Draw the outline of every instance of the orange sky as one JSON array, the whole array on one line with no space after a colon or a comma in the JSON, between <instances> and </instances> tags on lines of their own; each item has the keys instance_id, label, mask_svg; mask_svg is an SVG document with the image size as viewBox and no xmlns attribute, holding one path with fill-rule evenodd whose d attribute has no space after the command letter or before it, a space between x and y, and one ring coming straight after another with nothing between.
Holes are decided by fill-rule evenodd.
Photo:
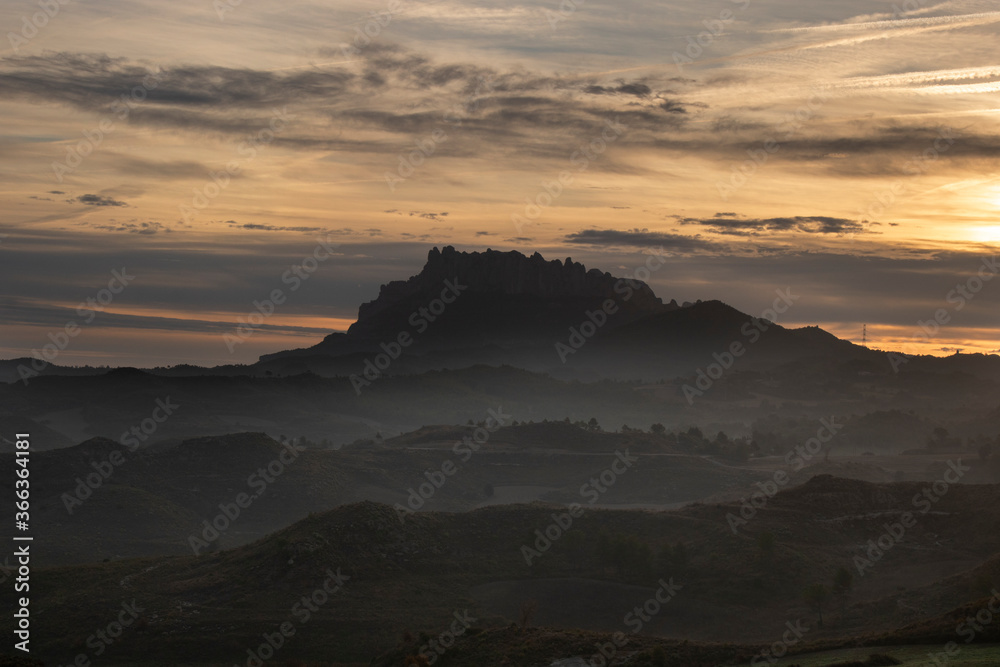
<instances>
[{"instance_id":1,"label":"orange sky","mask_svg":"<svg viewBox=\"0 0 1000 667\"><path fill-rule=\"evenodd\" d=\"M987 283L959 309L947 297L970 279L1000 243L1000 182L996 168L1000 79L994 35L1000 14L979 1L913 2L894 15L892 3L842 2L796 5L775 1L658 4L589 1L568 12L557 3L402 2L394 15L380 2L288 3L258 0L219 14L210 2L67 4L29 39L6 39L0 60L0 274L3 278L0 354L10 358L40 347L122 266L138 276L62 353L60 363L209 364L253 361L260 353L307 345L354 320L359 303L374 298L380 284L417 273L430 246L512 249L580 260L610 272L625 272L652 248L665 248L676 259L650 282L663 299L721 298L751 315L765 307L774 288L792 285L804 293L787 324L816 324L857 341L863 323L877 346L937 354L996 350L1000 285ZM232 353L220 341L272 289L290 286L281 276L311 255L321 238L336 247L258 332ZM0 6L0 25L17 35L32 5ZM920 324L943 307L950 318L933 336L915 337Z\"/></svg>"}]
</instances>

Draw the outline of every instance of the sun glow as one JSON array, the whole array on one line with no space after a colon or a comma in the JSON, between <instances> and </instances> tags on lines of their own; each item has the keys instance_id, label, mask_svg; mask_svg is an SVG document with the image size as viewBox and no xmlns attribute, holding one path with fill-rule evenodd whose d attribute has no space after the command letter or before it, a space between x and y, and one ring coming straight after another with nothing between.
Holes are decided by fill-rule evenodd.
<instances>
[{"instance_id":1,"label":"sun glow","mask_svg":"<svg viewBox=\"0 0 1000 667\"><path fill-rule=\"evenodd\" d=\"M1000 243L1000 225L977 226L971 230L971 236L974 241L985 243ZM997 205L1000 206L1000 198L998 196Z\"/></svg>"}]
</instances>

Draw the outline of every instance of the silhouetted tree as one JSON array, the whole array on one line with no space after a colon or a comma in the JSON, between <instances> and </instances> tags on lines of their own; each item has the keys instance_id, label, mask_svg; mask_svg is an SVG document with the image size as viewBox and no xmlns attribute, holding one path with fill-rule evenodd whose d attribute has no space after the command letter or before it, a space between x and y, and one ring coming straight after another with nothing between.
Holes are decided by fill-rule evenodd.
<instances>
[{"instance_id":1,"label":"silhouetted tree","mask_svg":"<svg viewBox=\"0 0 1000 667\"><path fill-rule=\"evenodd\" d=\"M949 434L947 429L941 426L933 428L932 436L928 439L927 446L930 449L943 449L947 447L950 441Z\"/></svg>"},{"instance_id":2,"label":"silhouetted tree","mask_svg":"<svg viewBox=\"0 0 1000 667\"><path fill-rule=\"evenodd\" d=\"M823 627L823 604L829 599L829 590L822 584L817 583L809 586L804 593L804 597L806 601L813 609L817 610L819 618L819 627Z\"/></svg>"},{"instance_id":3,"label":"silhouetted tree","mask_svg":"<svg viewBox=\"0 0 1000 667\"><path fill-rule=\"evenodd\" d=\"M662 548L658 557L659 565L663 568L672 571L681 572L685 570L688 564L688 554L685 546L682 542L678 542L672 546L668 543Z\"/></svg>"},{"instance_id":4,"label":"silhouetted tree","mask_svg":"<svg viewBox=\"0 0 1000 667\"><path fill-rule=\"evenodd\" d=\"M834 595L840 600L841 611L843 615L847 598L853 586L853 576L850 570L845 567L839 567L834 576L832 589Z\"/></svg>"},{"instance_id":5,"label":"silhouetted tree","mask_svg":"<svg viewBox=\"0 0 1000 667\"><path fill-rule=\"evenodd\" d=\"M853 585L853 575L846 567L839 567L835 574L833 581L833 592L836 594L841 594L849 592Z\"/></svg>"},{"instance_id":6,"label":"silhouetted tree","mask_svg":"<svg viewBox=\"0 0 1000 667\"><path fill-rule=\"evenodd\" d=\"M527 628L531 622L537 609L537 601L531 600L523 603L520 608L518 625L522 634Z\"/></svg>"},{"instance_id":7,"label":"silhouetted tree","mask_svg":"<svg viewBox=\"0 0 1000 667\"><path fill-rule=\"evenodd\" d=\"M767 531L763 531L758 534L757 541L762 557L770 558L773 555L775 546L775 538L773 534Z\"/></svg>"},{"instance_id":8,"label":"silhouetted tree","mask_svg":"<svg viewBox=\"0 0 1000 667\"><path fill-rule=\"evenodd\" d=\"M993 443L989 442L990 441L986 440L980 444L978 450L978 456L980 461L986 462L993 453Z\"/></svg>"}]
</instances>

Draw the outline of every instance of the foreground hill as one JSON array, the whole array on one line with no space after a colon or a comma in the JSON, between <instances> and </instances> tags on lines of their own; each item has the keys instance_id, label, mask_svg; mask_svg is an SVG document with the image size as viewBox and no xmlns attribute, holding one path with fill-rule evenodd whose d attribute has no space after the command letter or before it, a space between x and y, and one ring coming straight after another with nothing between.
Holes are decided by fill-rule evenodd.
<instances>
[{"instance_id":1,"label":"foreground hill","mask_svg":"<svg viewBox=\"0 0 1000 667\"><path fill-rule=\"evenodd\" d=\"M697 505L671 512L605 510L597 503L568 522L563 507L540 505L486 507L466 514L420 513L401 518L391 506L363 502L314 515L251 545L205 555L136 560L46 570L39 580L38 636L45 638L39 655L66 663L84 646L89 629L104 626L126 599L143 607L141 624L107 651L108 662L134 664L153 654L159 661L230 664L246 661L248 647L256 647L283 622L293 622L296 632L280 649L279 658L362 664L387 651L414 651L417 643L445 633L458 614L475 618L462 650L472 651L479 640L497 648L479 665L545 665L592 650L593 643L636 627L628 613L672 584L673 592L642 625L641 635L680 641L741 643L743 647L710 647L706 660L745 660L781 637L789 621L807 627L802 648L860 641L871 643L913 623L933 623L963 604L976 604L995 581L994 556L1000 552L1000 537L992 528L1000 518L1000 486L952 486L860 575L854 557L868 557L869 540L876 540L913 505L927 483L877 484L818 476L801 487L778 493L733 533L730 515L740 515L740 503ZM850 591L823 607L824 625L801 592L812 584L829 584L841 566L855 573ZM533 602L530 626L564 629L558 632L536 631L528 642L515 642L503 631ZM304 619L294 606L339 572L341 586ZM635 647L654 648L637 634ZM535 530L551 535L548 547Z\"/></svg>"}]
</instances>

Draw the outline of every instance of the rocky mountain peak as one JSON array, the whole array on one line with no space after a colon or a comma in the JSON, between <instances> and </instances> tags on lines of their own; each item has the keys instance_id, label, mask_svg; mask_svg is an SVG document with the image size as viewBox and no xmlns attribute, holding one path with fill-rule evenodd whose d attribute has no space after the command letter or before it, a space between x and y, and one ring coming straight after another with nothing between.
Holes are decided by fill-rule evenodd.
<instances>
[{"instance_id":1,"label":"rocky mountain peak","mask_svg":"<svg viewBox=\"0 0 1000 667\"><path fill-rule=\"evenodd\" d=\"M502 252L490 249L480 252L462 252L449 245L439 249L435 247L429 251L427 261L421 272L405 281L394 281L381 286L379 295L374 301L363 304L359 310L358 324L395 304L409 300L423 293L431 294L440 289L446 279L467 286L469 293L508 296L524 295L542 299L575 300L598 303L609 298L629 302L625 305L629 310L657 312L667 308L645 283L635 280L627 282L606 272L590 269L568 257L563 261L546 259L537 251L529 257L517 251ZM627 301L622 297L627 291L630 295Z\"/></svg>"}]
</instances>

